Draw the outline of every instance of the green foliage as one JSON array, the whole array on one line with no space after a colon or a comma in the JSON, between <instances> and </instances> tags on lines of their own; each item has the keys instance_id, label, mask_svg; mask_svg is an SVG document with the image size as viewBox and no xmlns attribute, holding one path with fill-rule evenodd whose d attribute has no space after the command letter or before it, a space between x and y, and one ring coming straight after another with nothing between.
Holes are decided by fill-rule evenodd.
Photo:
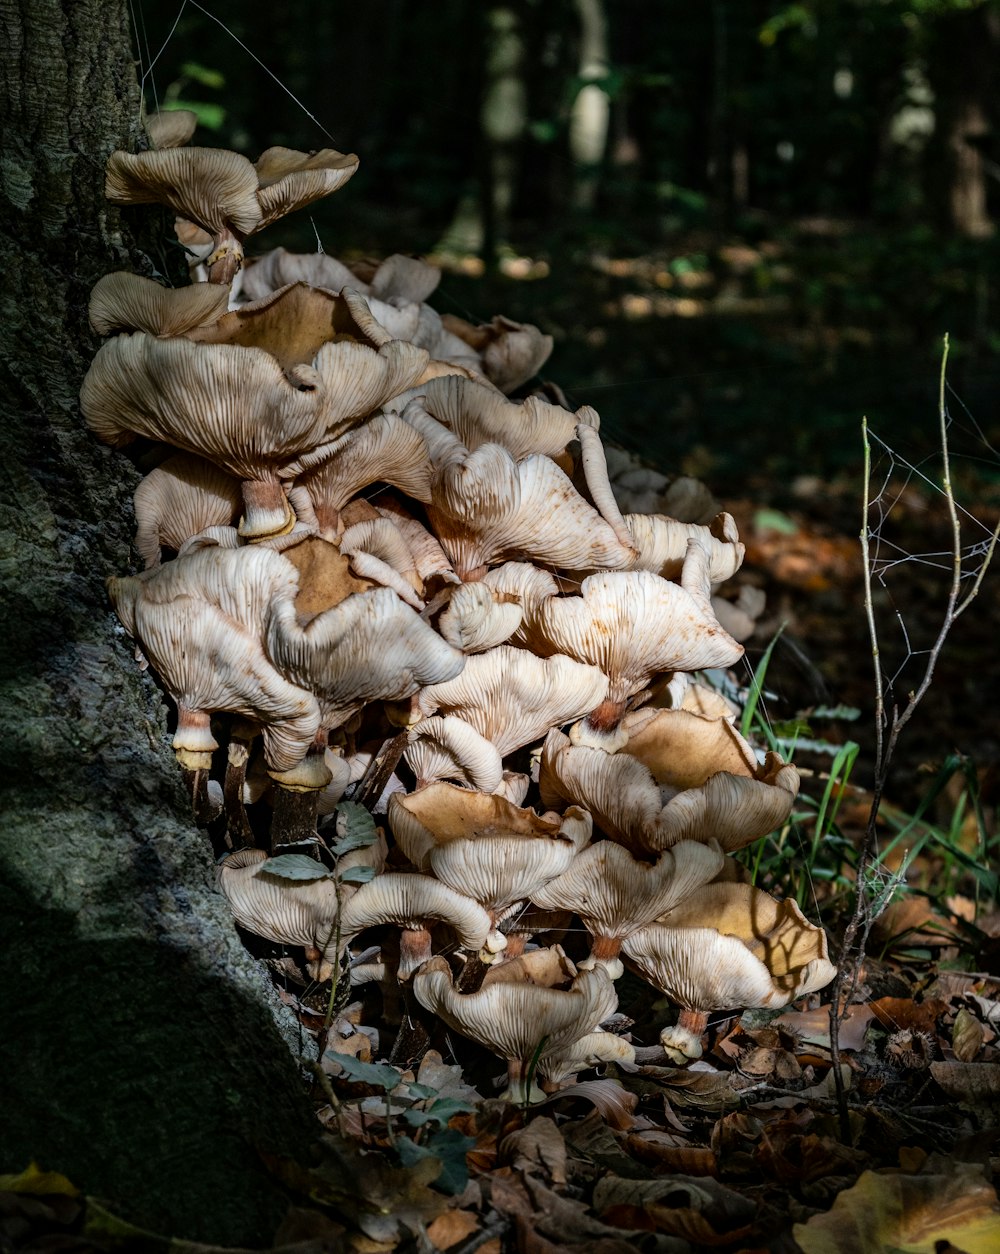
<instances>
[{"instance_id":1,"label":"green foliage","mask_svg":"<svg viewBox=\"0 0 1000 1254\"><path fill-rule=\"evenodd\" d=\"M313 881L326 878L329 873L326 867L315 859L303 854L283 854L266 860L262 867L262 873L281 879L292 881Z\"/></svg>"}]
</instances>

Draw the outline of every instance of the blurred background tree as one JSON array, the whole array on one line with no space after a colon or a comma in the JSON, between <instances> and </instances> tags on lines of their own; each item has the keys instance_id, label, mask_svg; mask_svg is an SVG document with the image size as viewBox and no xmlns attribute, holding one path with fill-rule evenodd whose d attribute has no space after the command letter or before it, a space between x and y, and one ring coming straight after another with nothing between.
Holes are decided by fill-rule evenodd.
<instances>
[{"instance_id":1,"label":"blurred background tree","mask_svg":"<svg viewBox=\"0 0 1000 1254\"><path fill-rule=\"evenodd\" d=\"M147 103L195 104L205 125L198 139L254 154L273 143L308 149L330 144L360 153L363 166L348 190L265 243L342 252L435 254L449 270L436 301L441 308L487 318L498 310L539 323L560 343L548 373L576 400L594 402L612 433L673 469L709 473L723 491L745 483L749 459L759 472L754 491L778 498L797 473L829 476L858 462L857 424L863 411L892 438L905 436L932 409L940 335L952 332L954 383L983 428L996 425L997 350L996 281L998 0L714 0L694 6L675 0L436 0L378 0L348 9L325 0L298 0L277 18L272 5L252 0L222 13L170 0L136 0L141 71L167 41L145 82Z\"/></svg>"}]
</instances>

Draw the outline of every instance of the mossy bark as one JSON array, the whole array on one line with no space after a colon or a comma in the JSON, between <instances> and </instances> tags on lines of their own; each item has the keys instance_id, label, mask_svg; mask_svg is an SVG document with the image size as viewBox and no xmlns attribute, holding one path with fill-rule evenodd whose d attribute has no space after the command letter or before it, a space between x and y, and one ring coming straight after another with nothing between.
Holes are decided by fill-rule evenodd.
<instances>
[{"instance_id":1,"label":"mossy bark","mask_svg":"<svg viewBox=\"0 0 1000 1254\"><path fill-rule=\"evenodd\" d=\"M140 98L129 50L128 8L117 0L0 0L5 131L0 157L0 270L5 284L1 335L0 584L4 590L0 651L4 720L0 854L0 998L4 1023L0 1039L0 1171L17 1172L33 1158L143 1225L189 1238L239 1244L268 1242L284 1206L256 1151L296 1154L308 1144L314 1128L294 1055L297 1037L238 939L215 884L209 848L193 825L167 739L165 703L109 610L103 580L136 567L131 547L133 466L87 433L78 408L78 387L98 344L85 323L89 288L102 273L117 268L151 272L164 268L134 236L145 214L124 223L103 198L103 164L113 148L136 146Z\"/></svg>"}]
</instances>

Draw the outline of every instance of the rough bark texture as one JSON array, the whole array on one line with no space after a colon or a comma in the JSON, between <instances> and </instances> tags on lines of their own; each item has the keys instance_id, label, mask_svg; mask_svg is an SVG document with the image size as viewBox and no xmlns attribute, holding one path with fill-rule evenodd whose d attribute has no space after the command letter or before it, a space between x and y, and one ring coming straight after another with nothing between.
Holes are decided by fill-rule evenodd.
<instances>
[{"instance_id":1,"label":"rough bark texture","mask_svg":"<svg viewBox=\"0 0 1000 1254\"><path fill-rule=\"evenodd\" d=\"M0 267L5 289L0 331L0 400L3 428L0 577L4 592L0 668L5 710L3 819L0 825L0 1004L4 1009L0 1047L0 1171L21 1171L32 1157L146 1226L195 1239L253 1244L270 1238L284 1204L261 1165L256 1148L292 1154L309 1143L312 1121L293 1054L298 1042L237 937L214 881L210 852L193 825L168 744L164 701L150 679L139 674L129 642L109 611L103 584L108 575L133 569L131 495L137 476L129 461L93 440L78 414L78 385L98 344L85 323L91 284L107 269L140 269L144 259L102 196L104 159L114 147L134 145L138 131L138 91L130 58L126 6L116 0L0 0L5 132L0 158Z\"/></svg>"}]
</instances>

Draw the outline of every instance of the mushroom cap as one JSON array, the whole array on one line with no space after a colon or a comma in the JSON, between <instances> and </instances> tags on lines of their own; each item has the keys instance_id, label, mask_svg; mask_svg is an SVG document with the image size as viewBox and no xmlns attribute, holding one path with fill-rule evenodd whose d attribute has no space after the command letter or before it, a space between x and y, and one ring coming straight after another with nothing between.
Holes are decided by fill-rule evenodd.
<instances>
[{"instance_id":1,"label":"mushroom cap","mask_svg":"<svg viewBox=\"0 0 1000 1254\"><path fill-rule=\"evenodd\" d=\"M464 657L422 621L418 614L390 589L381 587L350 595L301 627L293 598L287 591L272 602L267 625L268 651L280 673L316 693L323 710L324 726L338 727L360 707L372 700L400 700L413 696L421 687L457 677L464 664Z\"/></svg>"},{"instance_id":2,"label":"mushroom cap","mask_svg":"<svg viewBox=\"0 0 1000 1254\"><path fill-rule=\"evenodd\" d=\"M648 514L627 514L625 520L639 553L628 569L650 571L668 579L675 579L681 576L689 539L701 539L708 551L708 578L712 584L718 584L730 578L741 567L746 547L741 543L735 522L729 514L719 513L707 527L692 523L683 523L664 515Z\"/></svg>"},{"instance_id":3,"label":"mushroom cap","mask_svg":"<svg viewBox=\"0 0 1000 1254\"><path fill-rule=\"evenodd\" d=\"M619 702L643 690L652 675L675 670L689 671L733 664L744 650L722 630L710 608L706 551L696 539L691 539L685 561L685 585L679 586L647 571L627 572L610 571L589 576L581 584L580 594L542 599L525 618L514 639L543 656L561 653L600 667L611 679L609 699Z\"/></svg>"},{"instance_id":4,"label":"mushroom cap","mask_svg":"<svg viewBox=\"0 0 1000 1254\"><path fill-rule=\"evenodd\" d=\"M336 949L335 938L339 908L338 890L342 900L351 895L351 888L345 884L338 887L333 877L324 874L324 868L317 862L317 878L312 880L292 880L267 873L268 853L257 849L243 849L226 856L217 869L218 884L228 901L236 922L250 932L279 943L299 945L324 952Z\"/></svg>"},{"instance_id":5,"label":"mushroom cap","mask_svg":"<svg viewBox=\"0 0 1000 1254\"><path fill-rule=\"evenodd\" d=\"M179 147L185 145L193 135L198 123L197 113L186 109L168 109L146 114L142 122L151 147L157 149Z\"/></svg>"},{"instance_id":6,"label":"mushroom cap","mask_svg":"<svg viewBox=\"0 0 1000 1254\"><path fill-rule=\"evenodd\" d=\"M561 875L532 893L533 903L548 909L570 909L578 914L593 936L622 937L653 921L684 900L697 888L711 881L723 867L724 855L717 844L703 845L688 841L679 843L670 850L661 852L654 863L638 861L623 847L611 841L602 841L582 850Z\"/></svg>"},{"instance_id":7,"label":"mushroom cap","mask_svg":"<svg viewBox=\"0 0 1000 1254\"><path fill-rule=\"evenodd\" d=\"M601 671L563 656L542 658L508 645L504 645L467 657L463 671L455 679L424 688L417 699L421 714L457 715L495 744L502 757L542 737L549 729L581 716L605 698L608 680Z\"/></svg>"},{"instance_id":8,"label":"mushroom cap","mask_svg":"<svg viewBox=\"0 0 1000 1254\"><path fill-rule=\"evenodd\" d=\"M115 609L127 631L136 638L176 704L192 711L237 713L261 725L266 758L272 770L289 770L300 762L313 741L321 714L313 693L283 677L265 654L262 638L272 599L279 594L294 598L297 581L295 569L278 554L259 548L224 549L216 546L201 549L142 575L108 580L108 590Z\"/></svg>"},{"instance_id":9,"label":"mushroom cap","mask_svg":"<svg viewBox=\"0 0 1000 1254\"><path fill-rule=\"evenodd\" d=\"M455 989L447 962L438 957L425 964L414 977L413 990L419 1002L451 1027L509 1061L527 1062L536 1057L558 1056L614 1012L618 1003L613 983L604 971L599 969L578 974L568 992L525 982L491 982L472 994L461 994Z\"/></svg>"},{"instance_id":10,"label":"mushroom cap","mask_svg":"<svg viewBox=\"0 0 1000 1254\"><path fill-rule=\"evenodd\" d=\"M797 791L798 773L775 756L758 777L744 768L739 775L723 769L709 775L702 784L678 790L662 788L652 772L626 748L612 755L588 746L575 745L558 731L551 731L543 749L539 781L543 803L551 807L567 801L584 806L594 815L595 824L613 839L639 854L669 848L681 841L696 841L703 844L716 839L724 851L733 852L772 832L787 820Z\"/></svg>"},{"instance_id":11,"label":"mushroom cap","mask_svg":"<svg viewBox=\"0 0 1000 1254\"><path fill-rule=\"evenodd\" d=\"M168 288L151 279L125 272L113 272L102 277L92 289L88 308L90 324L96 333L103 335L140 331L159 336L180 336L206 323L213 323L227 313L228 293L222 285L196 284L178 288Z\"/></svg>"},{"instance_id":12,"label":"mushroom cap","mask_svg":"<svg viewBox=\"0 0 1000 1254\"><path fill-rule=\"evenodd\" d=\"M228 228L245 238L285 214L338 190L357 170L358 157L326 149L311 155L282 148L267 149L255 165L239 154L220 149L170 147L131 154L116 150L107 161L105 195L117 205L164 203L182 217L214 235Z\"/></svg>"},{"instance_id":13,"label":"mushroom cap","mask_svg":"<svg viewBox=\"0 0 1000 1254\"><path fill-rule=\"evenodd\" d=\"M147 568L159 565L162 545L177 550L188 540L211 528L233 525L239 517L242 501L240 482L208 461L192 454L177 454L167 459L143 478L133 496L137 525L135 544Z\"/></svg>"},{"instance_id":14,"label":"mushroom cap","mask_svg":"<svg viewBox=\"0 0 1000 1254\"><path fill-rule=\"evenodd\" d=\"M471 346L480 356L482 369L489 380L504 392L511 392L535 375L551 354L554 343L553 339L531 324L521 324L499 315L489 323L476 326L452 315L442 315L442 321L446 330Z\"/></svg>"},{"instance_id":15,"label":"mushroom cap","mask_svg":"<svg viewBox=\"0 0 1000 1254\"><path fill-rule=\"evenodd\" d=\"M484 905L495 915L516 902L532 895L551 879L565 871L590 836L590 817L578 809L570 809L562 819L553 814L538 816L533 810L520 808L501 797L475 792L445 783L435 783L410 795L396 794L389 801L389 821L401 849L415 866Z\"/></svg>"},{"instance_id":16,"label":"mushroom cap","mask_svg":"<svg viewBox=\"0 0 1000 1254\"><path fill-rule=\"evenodd\" d=\"M298 364L287 373L269 349L236 343L202 344L187 338L163 340L138 333L106 343L96 356L81 387L81 402L88 425L103 441L118 446L128 444L138 433L206 457L244 479L267 479L279 474L288 477L320 459L335 440L418 373L427 354L399 341L384 340L379 348L362 341L360 328L357 337L322 344L310 364ZM260 316L279 327L287 314L294 325L300 297L294 287L277 294ZM375 323L364 311L362 298L334 297L364 320L367 339ZM295 356L303 346L297 341L275 347ZM241 325L251 339L258 332L251 321Z\"/></svg>"},{"instance_id":17,"label":"mushroom cap","mask_svg":"<svg viewBox=\"0 0 1000 1254\"><path fill-rule=\"evenodd\" d=\"M829 960L825 931L807 921L793 900L779 902L745 883L719 882L703 886L671 910L662 921L631 933L623 942L623 950L643 975L681 1006L701 1010L784 1006L803 994L826 987L837 971Z\"/></svg>"},{"instance_id":18,"label":"mushroom cap","mask_svg":"<svg viewBox=\"0 0 1000 1254\"><path fill-rule=\"evenodd\" d=\"M493 793L502 788L504 777L502 758L496 746L464 720L456 716L424 718L410 729L408 746L404 752L405 759L419 781L454 780L485 793Z\"/></svg>"},{"instance_id":19,"label":"mushroom cap","mask_svg":"<svg viewBox=\"0 0 1000 1254\"><path fill-rule=\"evenodd\" d=\"M482 652L508 640L519 626L524 612L517 601L496 592L484 582L461 583L452 589L447 609L441 615L438 621L438 629L447 641L466 653Z\"/></svg>"},{"instance_id":20,"label":"mushroom cap","mask_svg":"<svg viewBox=\"0 0 1000 1254\"><path fill-rule=\"evenodd\" d=\"M369 927L392 923L412 928L421 928L432 922L444 922L453 927L462 946L470 951L488 947L495 952L505 947L505 938L495 931L491 918L484 908L469 897L426 875L394 872L386 872L361 885L345 905L341 917L343 936L350 938Z\"/></svg>"}]
</instances>

